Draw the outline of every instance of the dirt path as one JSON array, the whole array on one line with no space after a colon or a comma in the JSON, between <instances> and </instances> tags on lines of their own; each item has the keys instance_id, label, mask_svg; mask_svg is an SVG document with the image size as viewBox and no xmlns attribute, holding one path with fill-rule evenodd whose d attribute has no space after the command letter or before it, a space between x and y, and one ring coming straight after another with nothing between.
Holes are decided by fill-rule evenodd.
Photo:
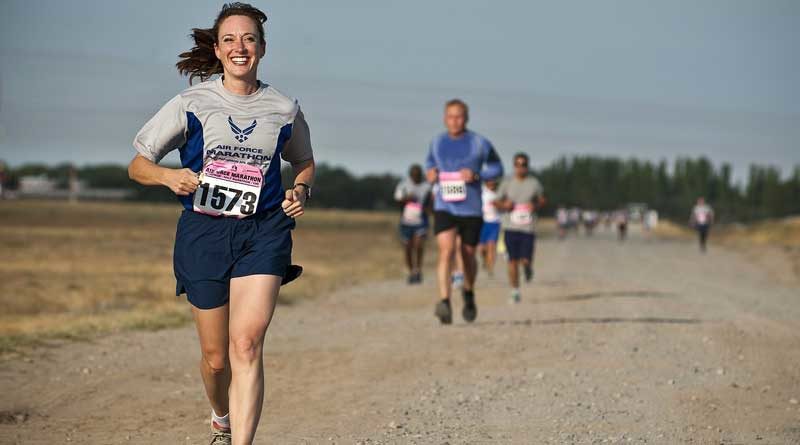
<instances>
[{"instance_id":1,"label":"dirt path","mask_svg":"<svg viewBox=\"0 0 800 445\"><path fill-rule=\"evenodd\" d=\"M602 232L591 239L541 240L535 282L525 288L521 305L509 305L501 263L495 280L482 275L478 286L479 318L474 325L465 325L458 316L453 327L440 327L432 315L433 272L422 287L407 287L403 282L383 282L351 289L308 303L280 307L267 338L267 401L257 443L426 443L509 443L530 444L619 443L800 444L800 291L785 275L778 255L756 265L741 253L714 248L704 257L689 243L647 240L636 234L623 245ZM75 343L38 350L23 361L0 363L0 443L39 444L206 444L208 411L195 365L199 357L193 326L175 330L118 334L89 343Z\"/></svg>"}]
</instances>

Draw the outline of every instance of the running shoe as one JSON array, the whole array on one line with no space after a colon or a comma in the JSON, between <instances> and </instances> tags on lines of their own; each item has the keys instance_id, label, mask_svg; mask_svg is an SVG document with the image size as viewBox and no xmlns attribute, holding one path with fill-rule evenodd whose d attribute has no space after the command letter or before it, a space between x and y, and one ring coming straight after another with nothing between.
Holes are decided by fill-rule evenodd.
<instances>
[{"instance_id":1,"label":"running shoe","mask_svg":"<svg viewBox=\"0 0 800 445\"><path fill-rule=\"evenodd\" d=\"M475 301L474 291L463 291L464 306L462 312L463 319L467 322L472 322L476 319L477 315L477 309Z\"/></svg>"},{"instance_id":2,"label":"running shoe","mask_svg":"<svg viewBox=\"0 0 800 445\"><path fill-rule=\"evenodd\" d=\"M442 324L452 324L452 313L451 309L450 300L448 299L446 300L441 300L436 306L435 310L435 314L439 319Z\"/></svg>"},{"instance_id":3,"label":"running shoe","mask_svg":"<svg viewBox=\"0 0 800 445\"><path fill-rule=\"evenodd\" d=\"M519 290L512 290L511 295L510 301L512 304L516 304L520 303L521 299L521 295Z\"/></svg>"},{"instance_id":4,"label":"running shoe","mask_svg":"<svg viewBox=\"0 0 800 445\"><path fill-rule=\"evenodd\" d=\"M531 282L534 276L534 274L533 269L531 265L527 265L523 267L524 271L525 280L528 284L529 283Z\"/></svg>"},{"instance_id":5,"label":"running shoe","mask_svg":"<svg viewBox=\"0 0 800 445\"><path fill-rule=\"evenodd\" d=\"M452 286L455 288L462 288L463 286L464 278L463 273L459 272L454 272L452 275Z\"/></svg>"},{"instance_id":6,"label":"running shoe","mask_svg":"<svg viewBox=\"0 0 800 445\"><path fill-rule=\"evenodd\" d=\"M230 429L226 428L216 428L216 423L212 422L212 432L211 441L209 445L231 445L232 439Z\"/></svg>"}]
</instances>

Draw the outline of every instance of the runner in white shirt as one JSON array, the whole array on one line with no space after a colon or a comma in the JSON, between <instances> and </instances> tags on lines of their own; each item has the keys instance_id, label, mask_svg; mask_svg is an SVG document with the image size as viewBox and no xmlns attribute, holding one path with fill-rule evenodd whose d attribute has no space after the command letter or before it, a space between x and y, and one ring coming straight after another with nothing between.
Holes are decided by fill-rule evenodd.
<instances>
[{"instance_id":1,"label":"runner in white shirt","mask_svg":"<svg viewBox=\"0 0 800 445\"><path fill-rule=\"evenodd\" d=\"M483 261L483 267L487 272L489 277L493 277L495 263L497 250L497 242L499 237L501 225L500 218L500 214L495 202L498 198L497 192L498 184L497 180L485 180L482 189L483 223L481 230L479 245L479 252Z\"/></svg>"},{"instance_id":2,"label":"runner in white shirt","mask_svg":"<svg viewBox=\"0 0 800 445\"><path fill-rule=\"evenodd\" d=\"M398 184L395 190L394 199L403 205L401 219L399 228L401 240L404 246L404 256L408 273L408 284L417 284L422 282L422 274L421 270L424 252L424 244L428 229L428 214L431 201L431 184L425 181L421 165L415 164L410 167L409 176Z\"/></svg>"},{"instance_id":3,"label":"runner in white shirt","mask_svg":"<svg viewBox=\"0 0 800 445\"><path fill-rule=\"evenodd\" d=\"M556 220L558 228L558 236L559 240L563 240L566 236L569 228L569 213L564 206L559 206L556 212Z\"/></svg>"},{"instance_id":4,"label":"runner in white shirt","mask_svg":"<svg viewBox=\"0 0 800 445\"><path fill-rule=\"evenodd\" d=\"M714 221L714 213L712 208L705 203L704 197L699 197L694 207L690 216L690 225L697 230L698 234L699 245L701 252L705 252L708 234L710 228Z\"/></svg>"},{"instance_id":5,"label":"runner in white shirt","mask_svg":"<svg viewBox=\"0 0 800 445\"><path fill-rule=\"evenodd\" d=\"M581 209L577 207L572 207L568 212L569 227L577 234L579 230L580 222Z\"/></svg>"},{"instance_id":6,"label":"runner in white shirt","mask_svg":"<svg viewBox=\"0 0 800 445\"><path fill-rule=\"evenodd\" d=\"M591 210L584 210L581 217L584 227L585 232L587 236L592 236L595 227L597 223L598 215L597 211Z\"/></svg>"}]
</instances>

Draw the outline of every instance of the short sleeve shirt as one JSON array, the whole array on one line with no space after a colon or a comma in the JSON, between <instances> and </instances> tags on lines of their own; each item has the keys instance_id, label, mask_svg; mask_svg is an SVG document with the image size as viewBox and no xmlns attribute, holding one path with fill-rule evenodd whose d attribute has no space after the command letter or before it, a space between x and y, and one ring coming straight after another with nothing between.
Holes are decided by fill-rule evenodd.
<instances>
[{"instance_id":1,"label":"short sleeve shirt","mask_svg":"<svg viewBox=\"0 0 800 445\"><path fill-rule=\"evenodd\" d=\"M141 156L157 163L170 151L179 150L182 167L199 173L205 164L213 160L223 160L252 165L259 168L263 176L262 188L257 209L262 210L278 206L283 199L284 191L281 184L280 169L280 158L294 164L313 159L309 129L297 102L267 84L260 83L257 91L245 96L233 94L223 87L222 78L200 83L185 90L167 102L141 129L134 138L133 146ZM179 197L185 208L192 209L194 195Z\"/></svg>"},{"instance_id":2,"label":"short sleeve shirt","mask_svg":"<svg viewBox=\"0 0 800 445\"><path fill-rule=\"evenodd\" d=\"M529 176L524 179L520 180L513 176L503 179L498 190L499 199L509 199L514 205L514 210L504 213L502 219L502 226L506 230L528 233L534 233L535 229L535 210L532 205L536 197L543 195L543 188L540 182L534 176ZM530 206L529 214L530 218L517 218L515 212L524 213L525 206Z\"/></svg>"},{"instance_id":3,"label":"short sleeve shirt","mask_svg":"<svg viewBox=\"0 0 800 445\"><path fill-rule=\"evenodd\" d=\"M413 197L416 202L424 205L430 194L432 188L430 183L423 181L419 184L415 183L409 178L399 182L395 190L394 197L397 202L403 200L407 197Z\"/></svg>"}]
</instances>

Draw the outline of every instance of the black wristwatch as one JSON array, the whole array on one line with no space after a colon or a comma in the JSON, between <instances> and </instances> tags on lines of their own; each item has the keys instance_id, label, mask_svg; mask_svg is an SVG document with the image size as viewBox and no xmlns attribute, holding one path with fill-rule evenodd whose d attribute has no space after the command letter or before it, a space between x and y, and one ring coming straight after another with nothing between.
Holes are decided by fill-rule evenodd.
<instances>
[{"instance_id":1,"label":"black wristwatch","mask_svg":"<svg viewBox=\"0 0 800 445\"><path fill-rule=\"evenodd\" d=\"M300 182L293 185L292 190L298 186L303 186L305 190L305 196L306 200L310 200L311 198L311 191L312 187L307 184Z\"/></svg>"}]
</instances>

